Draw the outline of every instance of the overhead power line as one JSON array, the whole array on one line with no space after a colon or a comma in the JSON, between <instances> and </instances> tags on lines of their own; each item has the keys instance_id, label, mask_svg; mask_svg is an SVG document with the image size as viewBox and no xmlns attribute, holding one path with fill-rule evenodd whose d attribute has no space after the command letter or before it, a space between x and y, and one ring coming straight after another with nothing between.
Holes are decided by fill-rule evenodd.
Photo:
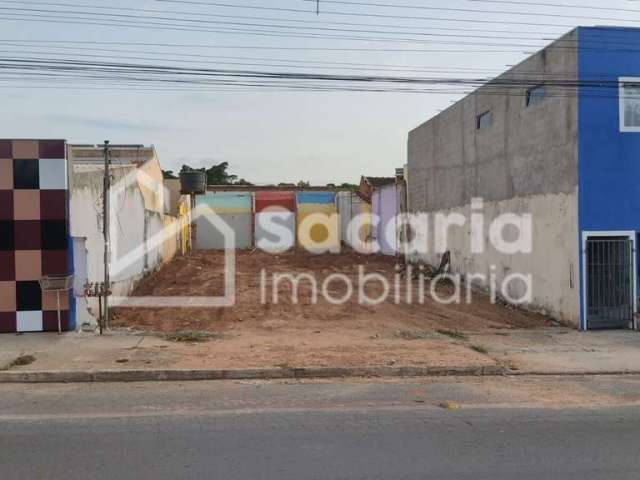
<instances>
[{"instance_id":1,"label":"overhead power line","mask_svg":"<svg viewBox=\"0 0 640 480\"><path fill-rule=\"evenodd\" d=\"M281 38L292 38L354 40L366 42L378 42L391 43L464 46L507 47L516 48L504 52L519 52L526 48L525 53L543 48L545 44L490 42L477 40L463 41L456 38L449 40L422 40L406 38L385 38L354 36L342 36L321 34L283 33L266 30L250 30L237 28L217 29L202 29L180 28L170 23L131 21L94 22L83 17L74 17L68 18L46 15L31 14L24 16L20 14L8 14L4 15L16 15L9 17L0 17L0 19L7 19L23 21L38 21L50 23L62 23L92 25L115 26L134 28L187 31L228 34L261 36ZM615 51L635 51L626 47L626 43L620 42L626 48L613 48L618 42L606 41L608 42L593 42L597 47L584 46L584 49ZM573 41L558 40L557 48L577 49L577 44ZM495 50L483 50L483 52L499 53ZM470 52L468 50L461 50L460 53Z\"/></svg>"},{"instance_id":2,"label":"overhead power line","mask_svg":"<svg viewBox=\"0 0 640 480\"><path fill-rule=\"evenodd\" d=\"M336 82L421 85L487 86L487 78L465 78L455 77L445 78L380 75L328 74L288 72L284 71L276 72L257 70L248 70L209 68L191 68L151 64L143 64L59 59L55 58L39 58L31 59L7 57L0 57L0 70L4 70L55 73L73 73L107 75L130 75L145 82L158 81L197 83L214 79L284 80L307 81ZM548 87L584 87L600 89L618 88L618 79L605 79L599 78L594 80L584 79L551 78L543 80ZM539 83L540 76L533 75L527 78L512 78L501 76L491 81L490 85L496 87L517 87ZM144 77L135 77L143 73Z\"/></svg>"},{"instance_id":3,"label":"overhead power line","mask_svg":"<svg viewBox=\"0 0 640 480\"><path fill-rule=\"evenodd\" d=\"M136 28L201 32L240 35L247 35L288 38L302 38L328 40L347 40L371 42L412 43L458 45L478 45L494 47L515 47L537 50L545 45L508 42L501 42L517 39L536 42L549 41L548 37L538 39L513 35L507 36L470 34L458 35L445 33L389 31L319 27L299 27L287 25L190 19L174 19L170 17L152 17L138 15L67 10L60 11L47 9L31 8L0 7L0 10L10 10L3 15L10 15L9 19L20 21L34 21ZM379 35L410 35L422 37L444 38L453 40L426 40L408 37L373 37L366 35L327 35L326 31L332 32L361 33L371 33ZM180 22L196 22L200 24L224 25L223 29L194 28L190 23L185 24ZM235 26L303 30L284 33L279 30L266 30L235 28ZM575 42L568 40L560 40L568 46L575 49ZM607 47L613 46L613 38L607 41ZM52 2L39 2L38 4L57 5ZM620 46L625 46L626 42L621 37ZM472 41L461 41L462 38L475 39ZM18 3L17 0L8 0L12 3ZM138 11L144 9L129 9ZM463 21L458 18L453 21ZM588 40L582 43L588 45ZM233 28L226 28L229 24ZM151 20L163 20L157 22Z\"/></svg>"},{"instance_id":4,"label":"overhead power line","mask_svg":"<svg viewBox=\"0 0 640 480\"><path fill-rule=\"evenodd\" d=\"M129 42L105 42L83 41L69 41L70 43L87 44L133 45L142 46L176 47L183 48L230 49L248 50L301 51L330 52L358 52L381 53L415 53L419 54L428 53L517 53L521 50L492 50L460 49L456 50L448 49L411 49L389 48L355 47L319 47L297 46L237 45L217 44L191 44L169 43ZM34 40L4 40L0 39L0 41L21 42L62 43L66 41Z\"/></svg>"},{"instance_id":5,"label":"overhead power line","mask_svg":"<svg viewBox=\"0 0 640 480\"><path fill-rule=\"evenodd\" d=\"M537 16L535 15L564 18L591 18L600 19L597 17L578 17L571 15L561 14L513 11L493 10L483 10L462 8L427 6L423 5L395 4L365 1L349 0L322 0L323 3L372 7L395 8L434 11L452 11L494 14L510 14L526 16ZM536 6L587 9L599 11L619 11L629 13L640 13L639 9L627 9L603 7L594 7L579 5L567 5L530 1L498 0L467 0L471 2L497 4L509 4L519 6ZM622 19L614 19L606 17L602 20L624 20ZM307 2L314 2L317 0L300 0Z\"/></svg>"},{"instance_id":6,"label":"overhead power line","mask_svg":"<svg viewBox=\"0 0 640 480\"><path fill-rule=\"evenodd\" d=\"M153 25L171 27L185 26L189 28L193 22L199 25L219 25L236 27L238 26L251 27L304 30L304 32L294 32L295 35L314 35L314 32L323 32L321 38L354 39L372 41L396 41L420 43L425 40L413 38L386 37L382 38L357 36L346 37L326 35L325 32L367 33L387 35L411 35L421 37L446 37L459 38L463 35L421 31L417 32L376 30L368 29L350 29L325 27L281 25L274 24L205 20L179 19L168 17L152 17L124 14L110 14L80 11L60 11L41 9L17 9L0 7L3 15L11 15L21 19L42 18L62 21L71 20L82 20L99 21L108 20L112 22L117 21L118 25L137 26ZM535 41L539 39L514 35L480 35L476 33L467 33L463 37L490 40L524 40ZM225 31L236 31L240 33L248 33L255 32L280 34L279 31L268 30L260 31L259 30L235 29ZM160 20L171 23L152 22L149 20ZM211 30L201 30L203 31L222 32ZM188 22L183 24L178 22ZM288 34L283 32L283 36Z\"/></svg>"},{"instance_id":7,"label":"overhead power line","mask_svg":"<svg viewBox=\"0 0 640 480\"><path fill-rule=\"evenodd\" d=\"M526 25L533 26L539 25L572 28L574 24L546 24L539 22L527 21L506 21L498 19L480 19L476 17L471 19L427 17L412 15L401 15L386 13L380 13L326 10L322 9L323 15L332 15L379 18L390 18L410 20L451 21L492 24ZM583 19L592 21L637 22L637 21L620 18L606 17L578 16L558 14L535 13L512 11L502 11L478 9L429 6L420 6L422 10L460 13L504 15L510 16L514 15L521 16L578 19ZM157 2L231 8L304 13L310 13L309 9L303 9L283 7L270 7L259 5L243 5L195 0L156 0ZM321 0L326 3L333 3L328 0ZM371 2L365 5L374 6ZM315 0L300 0L306 2Z\"/></svg>"},{"instance_id":8,"label":"overhead power line","mask_svg":"<svg viewBox=\"0 0 640 480\"><path fill-rule=\"evenodd\" d=\"M1 13L0 20L9 20L33 22L72 24L99 26L113 26L147 30L160 30L244 35L280 38L299 38L329 40L352 40L356 41L412 44L452 44L451 40L447 42L440 40L426 40L410 38L401 38L336 35L332 35L316 33L283 33L278 31L234 28L215 29L195 28L177 23L171 23L153 22L138 20L131 21L119 20L102 21L80 16L68 17L49 15L9 13ZM542 45L512 43L508 44L497 42L466 42L458 41L453 43L460 44L492 46L501 47L538 48ZM535 38L526 40L537 41ZM387 32L378 32L383 34Z\"/></svg>"},{"instance_id":9,"label":"overhead power line","mask_svg":"<svg viewBox=\"0 0 640 480\"><path fill-rule=\"evenodd\" d=\"M97 5L77 4L32 1L28 0L0 0L0 3L38 5L52 6L57 7L90 8L102 10L122 11L144 13L158 13L168 15L196 16L202 18L219 18L247 20L270 21L301 24L312 25L357 26L370 28L374 27L399 29L406 33L416 33L410 30L417 30L424 33L425 27L408 25L353 22L345 22L333 20L329 21L319 19L314 17L310 19L290 18L280 16L276 17L266 17L250 15L234 15L196 11L151 9L145 8L119 7ZM492 29L476 29L468 27L461 28L457 27L430 26L428 30L455 31L465 33L471 32L489 34L502 33L522 35L539 35L543 33L538 28L534 31ZM69 10L61 10L62 13Z\"/></svg>"},{"instance_id":10,"label":"overhead power line","mask_svg":"<svg viewBox=\"0 0 640 480\"><path fill-rule=\"evenodd\" d=\"M23 17L28 14L43 17L42 12L54 18L69 19L91 19L80 15L96 16L95 20L112 19L140 22L140 21L159 20L172 22L174 23L157 25L183 25L177 22L188 22L184 24L209 25L223 25L257 27L297 30L329 32L366 33L389 35L411 35L421 37L458 37L500 40L538 40L529 36L520 36L523 34L514 31L474 30L455 28L435 28L431 30L455 31L460 33L455 34L427 31L423 28L413 27L419 31L405 30L412 27L396 26L399 30L388 30L370 29L371 25L359 23L355 24L346 23L346 25L357 25L370 27L366 29L340 28L308 25L301 26L295 25L280 25L272 23L259 23L213 20L185 19L173 17L146 16L126 14L118 14L72 10L57 10L26 8L0 7L0 11L5 11L4 15L18 15ZM253 17L225 16L221 17L246 18ZM276 21L282 21L290 19L270 19ZM144 9L130 9L137 11L144 11ZM500 33L510 33L510 35L500 35ZM391 25L384 25L385 28L391 28ZM404 41L416 41L408 38ZM544 37L539 40L549 40ZM323 24L332 24L330 21ZM308 21L303 21L307 23L315 23ZM535 33L530 31L530 35Z\"/></svg>"},{"instance_id":11,"label":"overhead power line","mask_svg":"<svg viewBox=\"0 0 640 480\"><path fill-rule=\"evenodd\" d=\"M525 0L526 1L504 0L467 0L471 2L495 4L508 4L518 6L536 6L569 9L576 9L598 11L604 11L611 12L616 11L628 13L640 13L640 9L632 9L609 6L600 7L581 4L561 4L550 2L531 1Z\"/></svg>"}]
</instances>

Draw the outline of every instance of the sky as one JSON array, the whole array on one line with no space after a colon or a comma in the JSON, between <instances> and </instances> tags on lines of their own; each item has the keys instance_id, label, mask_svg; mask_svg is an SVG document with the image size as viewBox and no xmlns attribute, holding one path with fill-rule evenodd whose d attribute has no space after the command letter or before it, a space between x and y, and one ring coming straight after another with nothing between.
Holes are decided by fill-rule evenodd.
<instances>
[{"instance_id":1,"label":"sky","mask_svg":"<svg viewBox=\"0 0 640 480\"><path fill-rule=\"evenodd\" d=\"M377 76L485 78L496 75L577 25L640 25L640 2L628 0L597 1L557 0L368 0L320 1L320 13L316 15L316 4L307 0L182 0L172 1L42 0L0 1L0 57L116 62L186 67ZM317 91L249 86L201 87L197 85L146 87L144 83L98 82L84 78L68 80L35 79L0 68L0 84L3 90L0 123L3 138L64 138L71 143L138 143L155 146L163 169L178 171L183 164L198 167L228 161L231 172L255 184L306 181L316 184L358 182L361 175L390 176L406 163L407 133L461 97L463 89L442 88L427 92L389 92Z\"/></svg>"}]
</instances>

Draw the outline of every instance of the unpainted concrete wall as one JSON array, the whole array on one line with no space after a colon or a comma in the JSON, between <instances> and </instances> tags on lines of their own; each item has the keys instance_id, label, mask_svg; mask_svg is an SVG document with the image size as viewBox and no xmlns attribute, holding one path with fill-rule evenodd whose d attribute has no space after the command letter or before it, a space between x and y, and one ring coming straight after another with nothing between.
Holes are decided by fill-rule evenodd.
<instances>
[{"instance_id":1,"label":"unpainted concrete wall","mask_svg":"<svg viewBox=\"0 0 640 480\"><path fill-rule=\"evenodd\" d=\"M481 197L488 201L503 200L517 196L544 193L572 193L577 185L577 99L575 89L548 85L545 101L526 108L525 91L541 82L549 75L569 81L577 81L576 49L567 48L568 43L575 44L577 34L571 33L546 49L531 57L488 84L410 132L408 140L408 188L410 208L415 211L432 211L468 204L472 197ZM478 130L476 126L477 116L486 111L492 111L492 124L487 128Z\"/></svg>"},{"instance_id":2,"label":"unpainted concrete wall","mask_svg":"<svg viewBox=\"0 0 640 480\"><path fill-rule=\"evenodd\" d=\"M450 272L464 275L479 274L484 276L488 281L477 280L472 283L481 290L489 289L491 275L495 276L498 295L503 296L500 287L505 277L513 273L530 274L532 281L530 309L549 315L563 322L578 326L579 318L579 268L576 242L568 242L566 238L577 239L577 190L570 194L558 194L536 195L483 203L484 221L483 235L485 248L483 254L471 253L470 230L469 225L449 227L447 233L447 247L451 253ZM489 240L489 228L494 219L506 212L518 214L530 213L536 221L532 230L532 253L505 254L495 249ZM434 218L430 215L429 236L421 241L428 242L427 255L414 255L409 258L414 261L423 261L436 266L440 263L441 254L434 251ZM508 282L507 294L513 298L520 298L526 293L520 281ZM439 211L443 214L461 214L470 219L471 205ZM506 232L503 238L511 240Z\"/></svg>"},{"instance_id":3,"label":"unpainted concrete wall","mask_svg":"<svg viewBox=\"0 0 640 480\"><path fill-rule=\"evenodd\" d=\"M469 250L470 239L468 228L450 239L452 263L458 272L473 273L493 264L499 272L516 271L533 274L535 298L530 307L545 310L560 319L576 323L578 304L577 290L569 288L568 277L571 264L575 276L578 259L577 219L578 152L577 147L577 99L575 87L546 85L546 98L539 104L526 106L526 89L541 83L550 75L571 82L577 81L577 31L573 31L410 132L408 140L408 211L430 213L458 211L469 214L470 199L479 197L485 201L486 222L503 213L514 212L533 213L534 249L531 254L505 255L496 252L470 255ZM477 129L477 115L491 110L492 120L490 127ZM428 254L425 259L434 264L439 263L439 255Z\"/></svg>"}]
</instances>

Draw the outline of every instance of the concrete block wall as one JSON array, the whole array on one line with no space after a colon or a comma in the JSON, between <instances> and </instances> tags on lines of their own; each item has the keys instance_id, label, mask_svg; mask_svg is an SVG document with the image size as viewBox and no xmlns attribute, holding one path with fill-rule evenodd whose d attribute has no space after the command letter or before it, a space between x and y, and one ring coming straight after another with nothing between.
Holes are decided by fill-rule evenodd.
<instances>
[{"instance_id":1,"label":"concrete block wall","mask_svg":"<svg viewBox=\"0 0 640 480\"><path fill-rule=\"evenodd\" d=\"M542 102L531 106L526 105L526 90L550 78L577 82L577 31L574 30L410 132L408 140L408 207L410 212L468 212L472 198L481 198L485 201L486 225L502 213L532 213L535 233L532 254L502 255L493 253L473 254L469 252L470 237L468 227L451 240L452 268L463 273L481 273L495 263L498 278L518 268L527 270L537 265L554 265L547 274L540 269L534 276L534 300L529 307L553 314L557 318L577 325L579 313L578 289L574 278L578 269L577 214L578 157L577 140L577 93L574 86L545 85L546 96ZM491 111L492 120L489 128L477 129L477 116L486 111ZM431 248L421 259L433 264L439 263L440 255ZM433 247L433 238L425 240Z\"/></svg>"}]
</instances>

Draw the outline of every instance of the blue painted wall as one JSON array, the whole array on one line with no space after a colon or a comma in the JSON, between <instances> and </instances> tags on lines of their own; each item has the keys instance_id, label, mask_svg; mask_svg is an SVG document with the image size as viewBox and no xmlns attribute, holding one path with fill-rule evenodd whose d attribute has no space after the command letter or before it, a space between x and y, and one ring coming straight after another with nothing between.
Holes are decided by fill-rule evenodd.
<instances>
[{"instance_id":1,"label":"blue painted wall","mask_svg":"<svg viewBox=\"0 0 640 480\"><path fill-rule=\"evenodd\" d=\"M213 209L234 209L251 211L252 207L252 193L236 192L208 192L204 195L199 195L196 197L197 205L207 205Z\"/></svg>"},{"instance_id":2,"label":"blue painted wall","mask_svg":"<svg viewBox=\"0 0 640 480\"><path fill-rule=\"evenodd\" d=\"M297 195L297 204L330 204L335 203L335 192L298 192Z\"/></svg>"},{"instance_id":3,"label":"blue painted wall","mask_svg":"<svg viewBox=\"0 0 640 480\"><path fill-rule=\"evenodd\" d=\"M579 31L578 66L580 84L579 91L578 117L579 211L580 252L582 252L581 238L583 231L640 230L640 132L620 132L618 82L620 76L640 76L640 29L581 27ZM593 80L599 80L609 86L596 88L583 85ZM583 292L581 287L581 327L585 328L585 313L583 309ZM582 287L583 269L581 256L580 277Z\"/></svg>"}]
</instances>

